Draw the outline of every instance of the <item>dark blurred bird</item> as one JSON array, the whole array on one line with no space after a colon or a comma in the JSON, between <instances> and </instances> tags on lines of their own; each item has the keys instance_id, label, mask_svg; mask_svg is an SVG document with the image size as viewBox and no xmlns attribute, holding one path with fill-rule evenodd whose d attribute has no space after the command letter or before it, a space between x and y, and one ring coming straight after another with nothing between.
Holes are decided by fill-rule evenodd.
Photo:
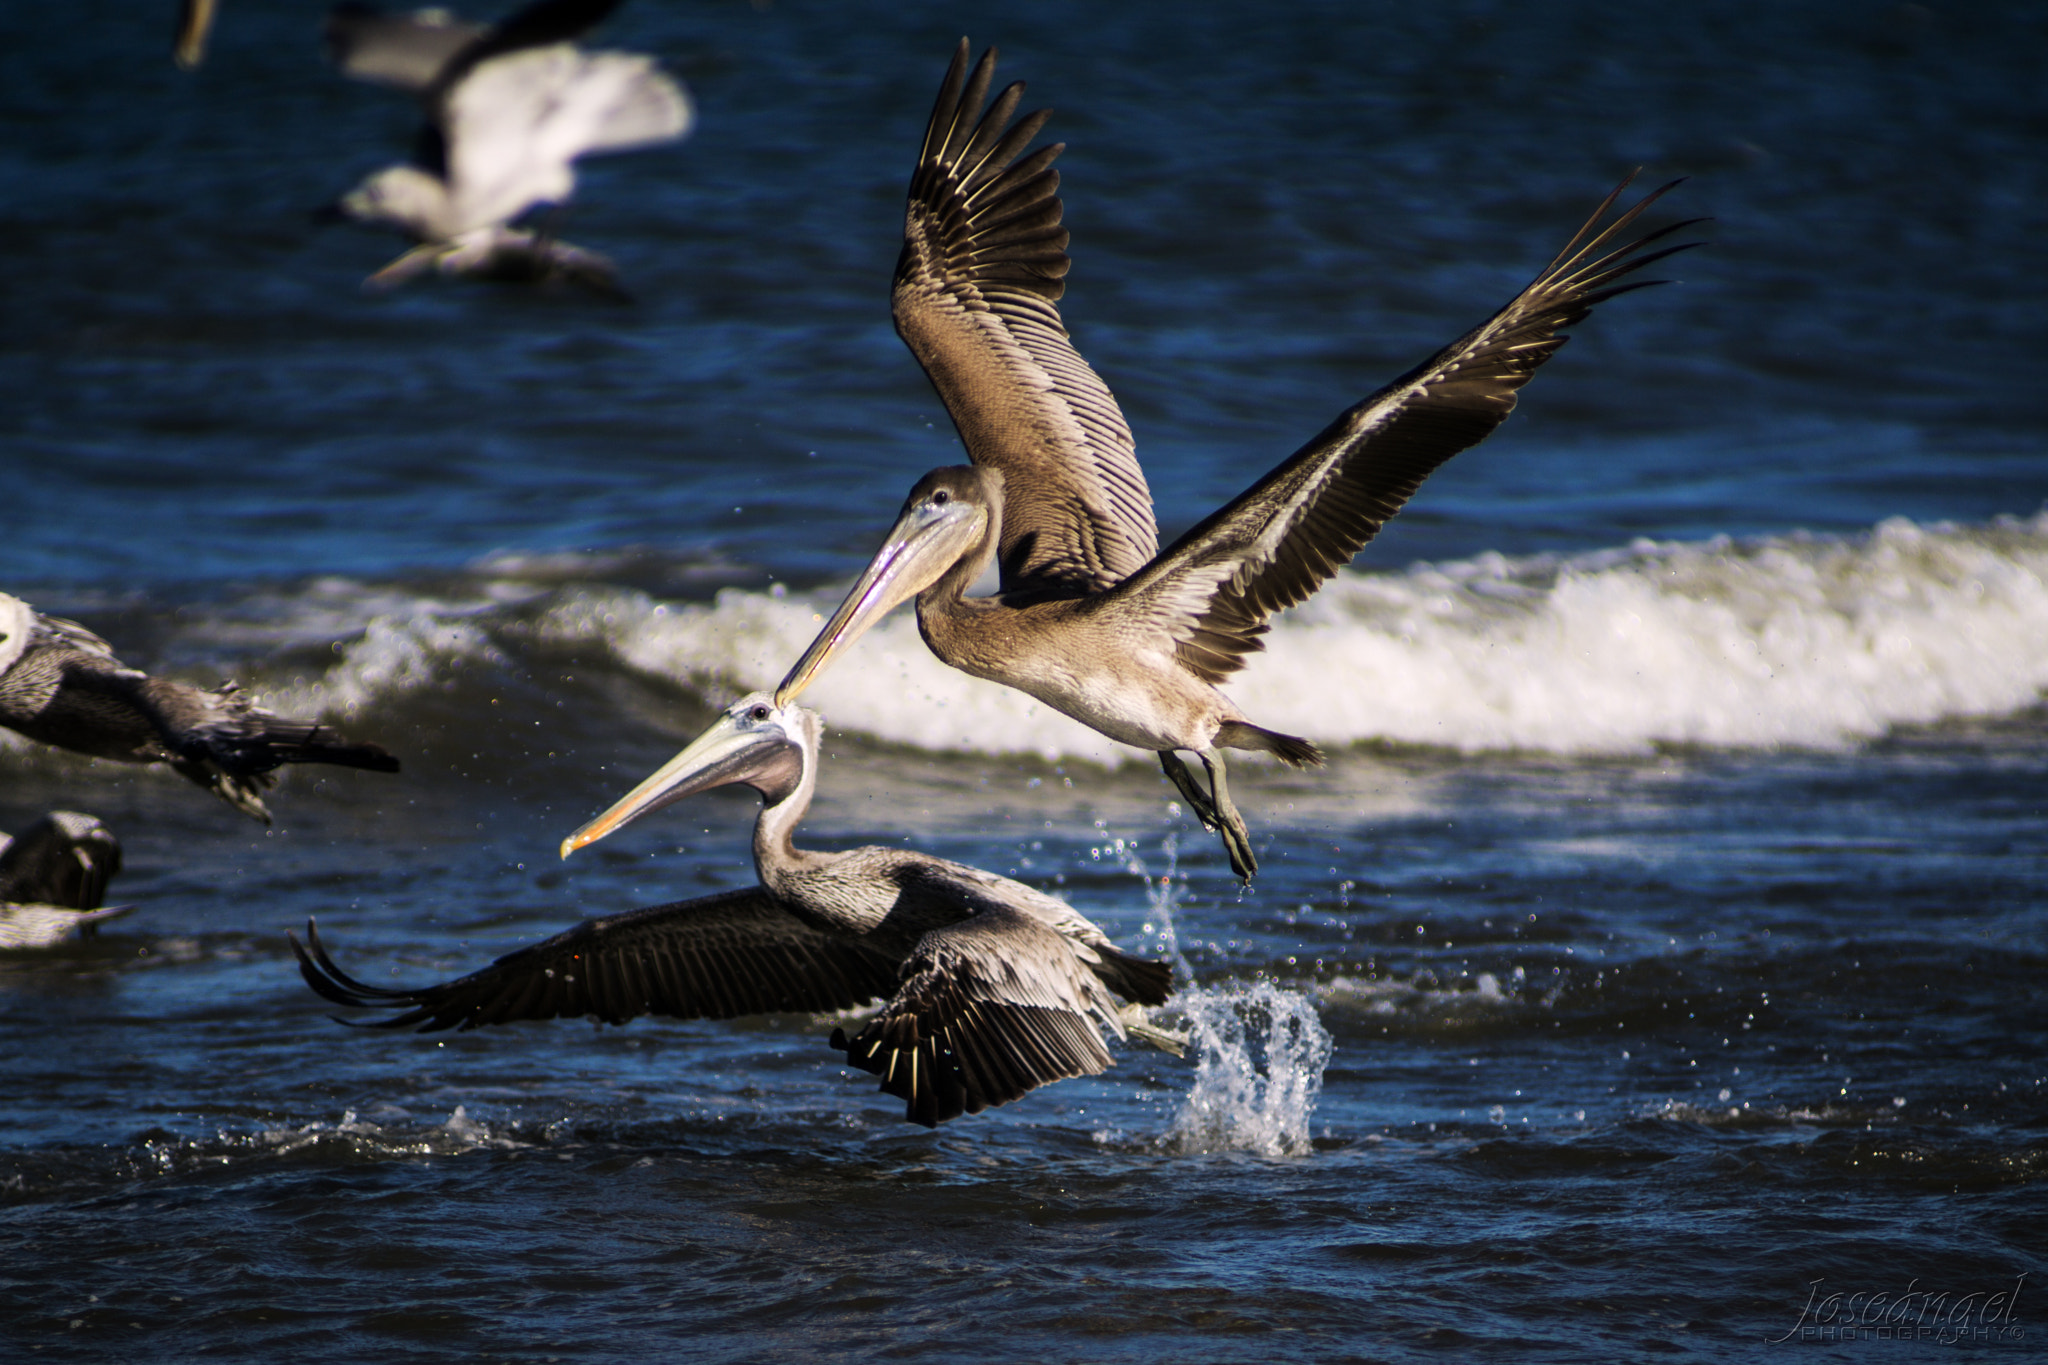
<instances>
[{"instance_id":1,"label":"dark blurred bird","mask_svg":"<svg viewBox=\"0 0 2048 1365\"><path fill-rule=\"evenodd\" d=\"M1036 1087L1112 1066L1100 1028L1178 1053L1185 1040L1155 1028L1116 998L1159 1005L1172 989L1169 965L1128 956L1070 905L1022 883L911 850L871 846L831 854L796 849L791 838L815 791L822 726L816 713L756 693L728 707L712 728L621 801L563 843L564 856L642 815L695 793L734 783L753 786L765 799L753 841L760 886L591 920L453 982L407 990L370 986L340 972L308 929L310 951L298 948L303 977L320 995L344 1005L409 1008L377 1026L435 1029L590 1014L617 1024L642 1014L716 1018L775 1011L832 1012L881 998L888 1003L850 1039L835 1029L831 1043L906 1104L906 1119L927 1126L1019 1098Z\"/></svg>"},{"instance_id":2,"label":"dark blurred bird","mask_svg":"<svg viewBox=\"0 0 2048 1365\"><path fill-rule=\"evenodd\" d=\"M273 770L284 763L325 763L384 772L398 772L400 762L376 744L350 742L323 724L284 718L255 705L230 681L210 690L151 676L121 663L108 643L76 622L42 615L18 598L0 593L0 724L39 742L100 758L139 764L164 763L256 819L271 821L260 792L274 784Z\"/></svg>"},{"instance_id":3,"label":"dark blurred bird","mask_svg":"<svg viewBox=\"0 0 2048 1365\"><path fill-rule=\"evenodd\" d=\"M106 886L122 865L119 845L111 831L94 816L55 810L12 837L0 833L0 949L47 948L74 930L89 937L103 921L133 912L132 904L101 908Z\"/></svg>"},{"instance_id":4,"label":"dark blurred bird","mask_svg":"<svg viewBox=\"0 0 2048 1365\"><path fill-rule=\"evenodd\" d=\"M427 117L412 162L376 171L335 206L346 217L398 227L420 243L368 279L372 288L392 287L428 271L467 277L574 283L606 295L622 297L607 259L511 222L537 205L561 205L571 196L576 158L655 145L682 138L692 122L691 106L683 87L642 54L581 50L572 41L611 13L621 0L540 0L493 26L463 23L440 9L393 15L356 3L333 9L325 27L330 55L345 75L418 93Z\"/></svg>"}]
</instances>

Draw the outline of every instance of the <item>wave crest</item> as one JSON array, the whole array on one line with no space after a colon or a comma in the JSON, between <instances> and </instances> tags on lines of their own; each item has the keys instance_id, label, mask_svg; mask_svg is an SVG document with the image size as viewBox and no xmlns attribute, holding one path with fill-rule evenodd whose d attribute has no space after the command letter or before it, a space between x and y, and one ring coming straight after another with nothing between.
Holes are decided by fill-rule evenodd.
<instances>
[{"instance_id":1,"label":"wave crest","mask_svg":"<svg viewBox=\"0 0 2048 1365\"><path fill-rule=\"evenodd\" d=\"M2048 675L2048 511L1968 527L1889 520L1860 537L1778 536L1743 542L1649 543L1572 557L1489 555L1391 573L1342 573L1309 603L1276 619L1266 649L1227 690L1258 723L1333 746L1380 741L1451 749L1621 756L1667 746L1844 748L1904 725L2011 714L2040 702ZM541 658L573 654L581 671L610 669L678 684L713 704L775 682L817 631L837 596L726 588L707 603L674 603L574 574L528 575L514 556L480 562L458 583L363 585L318 579L295 594L266 589L255 627L247 603L187 629L230 650L268 642L277 653L249 679L273 708L357 719L385 700L428 687L460 692L469 673L545 675ZM881 623L808 694L834 727L925 751L1027 753L1113 765L1137 756L1024 695L949 669L927 651L908 610ZM361 634L328 644L350 619Z\"/></svg>"}]
</instances>

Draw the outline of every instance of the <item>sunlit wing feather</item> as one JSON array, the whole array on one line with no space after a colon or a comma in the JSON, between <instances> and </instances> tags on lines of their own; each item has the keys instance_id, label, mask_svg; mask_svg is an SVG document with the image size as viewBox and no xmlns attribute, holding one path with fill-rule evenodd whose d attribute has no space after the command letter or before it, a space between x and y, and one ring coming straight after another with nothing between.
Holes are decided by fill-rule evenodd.
<instances>
[{"instance_id":1,"label":"sunlit wing feather","mask_svg":"<svg viewBox=\"0 0 2048 1365\"><path fill-rule=\"evenodd\" d=\"M1106 385L1073 348L1056 305L1069 266L1053 144L1017 160L1051 112L1030 113L1006 128L1023 94L1021 82L1007 87L982 116L996 61L991 48L968 74L968 45L963 39L940 92L912 180L891 305L897 330L931 378L974 464L999 470L1006 480L999 560L1004 591L1044 591L1062 595L1105 590L1146 564L1158 547L1151 500L1127 424Z\"/></svg>"},{"instance_id":2,"label":"sunlit wing feather","mask_svg":"<svg viewBox=\"0 0 2048 1365\"><path fill-rule=\"evenodd\" d=\"M1378 532L1437 466L1483 439L1512 412L1520 386L1568 338L1559 330L1580 321L1599 303L1660 281L1621 281L1623 276L1697 243L1646 249L1691 222L1672 224L1616 246L1612 244L1676 181L1653 192L1602 228L1601 222L1626 186L1624 181L1537 279L1484 324L1349 410L1251 489L1192 529L1115 595L1146 598L1149 618L1164 623L1182 663L1211 683L1240 669L1247 654L1259 650L1269 615L1305 600Z\"/></svg>"},{"instance_id":3,"label":"sunlit wing feather","mask_svg":"<svg viewBox=\"0 0 2048 1365\"><path fill-rule=\"evenodd\" d=\"M443 118L450 187L457 206L455 216L465 228L508 221L534 204L565 202L575 182L571 162L585 154L625 150L680 138L690 125L690 106L680 87L643 55L614 52L585 53L565 44L510 53L481 64L447 93Z\"/></svg>"},{"instance_id":4,"label":"sunlit wing feather","mask_svg":"<svg viewBox=\"0 0 2048 1365\"><path fill-rule=\"evenodd\" d=\"M619 7L623 0L537 0L490 27L441 72L430 98L461 80L471 68L509 52L577 41Z\"/></svg>"},{"instance_id":5,"label":"sunlit wing feather","mask_svg":"<svg viewBox=\"0 0 2048 1365\"><path fill-rule=\"evenodd\" d=\"M1059 932L1025 910L993 905L968 920L925 934L903 966L903 984L892 1000L851 1039L836 1030L831 1043L847 1052L849 1064L882 1077L881 1090L906 1101L907 1119L928 1126L1020 1098L1038 1085L1102 1071L1113 1064L1095 1019L1116 1019L1114 1006Z\"/></svg>"},{"instance_id":6,"label":"sunlit wing feather","mask_svg":"<svg viewBox=\"0 0 2048 1365\"><path fill-rule=\"evenodd\" d=\"M863 945L811 928L775 904L759 887L585 921L563 933L500 958L490 966L450 982L413 989L377 988L350 977L333 963L309 920L306 946L291 939L304 979L316 992L334 1003L365 1008L402 1008L405 1012L369 1026L430 1031L529 1020L591 1016L617 1025L642 1015L721 1019L756 1013L837 1011L885 997L897 988L895 963Z\"/></svg>"}]
</instances>

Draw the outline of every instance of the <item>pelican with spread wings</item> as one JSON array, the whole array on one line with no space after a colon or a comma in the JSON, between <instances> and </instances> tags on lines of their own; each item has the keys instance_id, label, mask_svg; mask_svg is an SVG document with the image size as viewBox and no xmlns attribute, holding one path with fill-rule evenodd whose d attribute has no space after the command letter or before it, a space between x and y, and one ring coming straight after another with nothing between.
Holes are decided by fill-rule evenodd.
<instances>
[{"instance_id":1,"label":"pelican with spread wings","mask_svg":"<svg viewBox=\"0 0 2048 1365\"><path fill-rule=\"evenodd\" d=\"M906 1119L927 1126L1020 1098L1036 1087L1112 1066L1101 1028L1178 1053L1185 1040L1150 1026L1136 1007L1162 1004L1171 990L1171 967L1122 953L1098 927L1065 902L1011 879L908 849L870 846L832 853L796 849L792 838L815 792L823 729L818 713L756 693L737 700L705 733L620 801L563 842L563 857L645 814L696 793L735 783L752 786L764 797L753 840L759 886L591 920L452 982L412 989L381 988L351 978L332 962L310 927L305 948L293 940L306 982L327 999L352 1006L405 1008L377 1026L437 1029L590 1014L614 1024L645 1014L724 1019L752 1013L841 1011L879 998L887 1003L851 1038L835 1029L830 1042L906 1104Z\"/></svg>"},{"instance_id":2,"label":"pelican with spread wings","mask_svg":"<svg viewBox=\"0 0 2048 1365\"><path fill-rule=\"evenodd\" d=\"M1149 491L1116 399L1070 343L1057 308L1069 264L1053 145L1024 154L1051 111L1014 118L1024 87L1014 82L982 113L995 73L993 48L971 68L964 38L943 83L913 175L893 293L894 323L949 410L972 465L931 471L914 486L893 529L848 596L774 694L786 703L890 608L914 596L922 635L939 659L967 673L1014 687L1118 741L1158 752L1163 769L1207 827L1220 830L1234 872L1247 879L1257 870L1248 832L1227 791L1223 749L1261 750L1297 767L1323 761L1313 743L1256 726L1218 687L1260 649L1271 615L1308 598L1378 532L1438 465L1487 436L1513 409L1520 386L1567 339L1560 332L1606 300L1654 282L1622 278L1690 244L1651 247L1687 223L1625 237L1666 186L1606 221L1622 190L1611 193L1548 268L1489 320L1353 407L1233 501L1160 551ZM1000 568L999 592L982 598L965 594L992 561ZM1207 792L1176 752L1199 756L1211 778Z\"/></svg>"},{"instance_id":3,"label":"pelican with spread wings","mask_svg":"<svg viewBox=\"0 0 2048 1365\"><path fill-rule=\"evenodd\" d=\"M231 681L211 690L151 675L122 663L106 640L74 621L42 614L20 599L0 593L0 724L38 742L99 758L138 764L163 763L243 812L268 824L272 820L262 793L275 782L274 770L285 764L323 763L381 772L398 772L400 761L376 744L350 741L325 724L286 718L257 705Z\"/></svg>"},{"instance_id":4,"label":"pelican with spread wings","mask_svg":"<svg viewBox=\"0 0 2048 1365\"><path fill-rule=\"evenodd\" d=\"M339 5L327 21L328 46L337 65L348 76L417 93L429 118L412 162L377 171L336 205L344 216L397 226L420 243L368 279L370 288L389 288L430 270L450 275L576 283L602 294L621 296L610 263L603 257L511 222L533 207L566 203L575 183L573 162L584 155L630 150L680 139L691 126L692 109L683 87L643 54L582 50L572 41L616 9L620 0L539 0L493 26L464 23L437 8L393 15L356 2Z\"/></svg>"}]
</instances>

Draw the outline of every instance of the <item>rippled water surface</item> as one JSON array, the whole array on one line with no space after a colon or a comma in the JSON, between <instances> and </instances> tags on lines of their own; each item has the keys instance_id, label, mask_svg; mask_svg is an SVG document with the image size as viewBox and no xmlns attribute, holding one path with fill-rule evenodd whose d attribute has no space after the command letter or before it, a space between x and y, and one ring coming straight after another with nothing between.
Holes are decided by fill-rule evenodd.
<instances>
[{"instance_id":1,"label":"rippled water surface","mask_svg":"<svg viewBox=\"0 0 2048 1365\"><path fill-rule=\"evenodd\" d=\"M402 754L402 777L307 769L288 776L268 832L173 777L37 751L0 731L0 829L60 807L100 814L127 850L113 896L140 908L93 939L0 963L0 1357L29 1359L1325 1361L2029 1357L2048 1331L2048 1017L2043 792L2048 789L2048 462L2039 400L2044 19L2032 6L1241 6L1207 10L627 5L606 38L663 55L699 100L700 130L680 146L590 163L562 232L617 259L634 305L450 283L374 298L356 289L400 244L310 214L406 145L411 110L320 65L313 6L230 0L202 72L171 69L167 11L106 3L0 13L5 88L0 589L88 623L136 664L207 683L224 675ZM1447 465L1345 576L1285 619L1232 692L1260 722L1328 745L1327 770L1238 769L1263 872L1246 892L1149 762L929 658L907 617L882 626L810 694L832 729L806 847L903 843L1055 889L1127 945L1177 962L1189 1057L1121 1048L1113 1070L926 1133L824 1043L836 1019L521 1025L443 1036L344 1030L298 979L284 933L314 916L338 961L371 982L441 981L590 915L748 884L751 793L698 797L561 863L555 844L797 654L923 469L959 458L946 416L886 321L904 177L950 45L966 30L1055 108L1074 263L1064 315L1127 409L1169 535L1229 497L1353 400L1482 318L1539 268L1610 185L1638 164L1710 243L1583 324L1495 438Z\"/></svg>"}]
</instances>

